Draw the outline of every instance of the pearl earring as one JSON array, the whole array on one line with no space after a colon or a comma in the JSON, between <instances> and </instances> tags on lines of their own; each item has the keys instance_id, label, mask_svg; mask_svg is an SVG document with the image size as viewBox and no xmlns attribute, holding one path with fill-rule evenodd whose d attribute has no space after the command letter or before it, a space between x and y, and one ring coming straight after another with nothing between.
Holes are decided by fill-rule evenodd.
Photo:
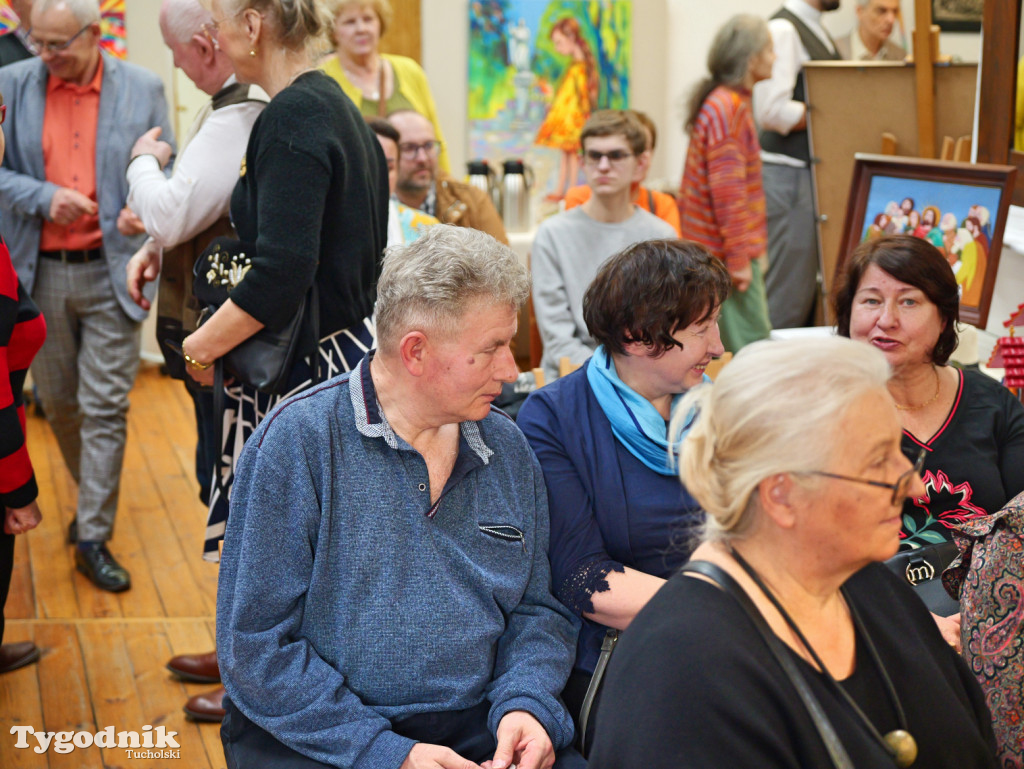
<instances>
[{"instance_id":1,"label":"pearl earring","mask_svg":"<svg viewBox=\"0 0 1024 769\"><path fill-rule=\"evenodd\" d=\"M250 57L255 57L257 54L255 49L250 49L249 53Z\"/></svg>"}]
</instances>

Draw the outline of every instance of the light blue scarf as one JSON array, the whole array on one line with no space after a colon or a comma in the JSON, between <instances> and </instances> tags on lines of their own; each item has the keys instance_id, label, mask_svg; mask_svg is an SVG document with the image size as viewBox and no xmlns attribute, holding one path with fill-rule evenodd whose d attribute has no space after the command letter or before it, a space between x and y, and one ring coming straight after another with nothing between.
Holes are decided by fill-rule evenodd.
<instances>
[{"instance_id":1,"label":"light blue scarf","mask_svg":"<svg viewBox=\"0 0 1024 769\"><path fill-rule=\"evenodd\" d=\"M675 475L679 448L683 438L693 423L694 415L690 416L677 441L669 445L666 434L666 422L654 406L645 398L634 391L619 378L613 361L603 346L598 346L591 359L587 370L588 382L606 416L609 420L616 439L632 454L652 470L666 476ZM673 397L671 409L673 416L682 394ZM703 381L710 382L706 374ZM669 462L670 450L672 458L671 466Z\"/></svg>"}]
</instances>

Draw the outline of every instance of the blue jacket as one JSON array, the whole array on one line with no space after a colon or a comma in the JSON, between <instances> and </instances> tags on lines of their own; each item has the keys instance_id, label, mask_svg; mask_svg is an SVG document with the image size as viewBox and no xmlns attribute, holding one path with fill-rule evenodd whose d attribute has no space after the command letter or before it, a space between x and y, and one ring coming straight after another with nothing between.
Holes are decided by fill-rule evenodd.
<instances>
[{"instance_id":1,"label":"blue jacket","mask_svg":"<svg viewBox=\"0 0 1024 769\"><path fill-rule=\"evenodd\" d=\"M223 680L232 703L257 725L297 752L333 766L365 769L400 766L414 742L391 731L390 720L419 713L450 712L490 701L489 725L493 734L501 718L512 709L530 711L545 728L557 749L571 744L573 725L558 696L571 670L577 627L571 613L552 597L547 556L548 526L543 476L524 438L509 417L495 410L482 421L462 423L459 455L441 497L432 506L427 467L421 455L393 432L380 411L366 358L351 372L286 401L267 417L246 443L235 480L221 566L218 596L217 646Z\"/></svg>"},{"instance_id":2,"label":"blue jacket","mask_svg":"<svg viewBox=\"0 0 1024 769\"><path fill-rule=\"evenodd\" d=\"M546 480L551 522L550 558L555 596L580 616L593 610L591 595L608 586L602 582L610 571L622 571L623 565L666 579L689 558L703 513L676 476L659 475L640 462L613 435L611 425L587 381L588 362L578 370L531 394L519 412L518 423L538 458ZM592 673L606 627L584 619L575 668Z\"/></svg>"},{"instance_id":3,"label":"blue jacket","mask_svg":"<svg viewBox=\"0 0 1024 769\"><path fill-rule=\"evenodd\" d=\"M133 144L143 133L156 126L162 127L162 139L174 144L162 82L156 75L142 68L101 53L103 64L96 142L96 183L103 251L115 294L121 307L130 318L141 322L147 315L129 296L126 283L126 266L131 256L143 243L146 235L124 236L116 228L117 217L127 201L128 185L125 174ZM0 68L0 92L11 109L3 128L8 143L0 173L0 225L20 279L30 294L34 289L42 221L49 216L51 200L58 187L45 179L42 139L48 72L41 59L33 58ZM155 295L156 282L147 284L145 292L150 299Z\"/></svg>"}]
</instances>

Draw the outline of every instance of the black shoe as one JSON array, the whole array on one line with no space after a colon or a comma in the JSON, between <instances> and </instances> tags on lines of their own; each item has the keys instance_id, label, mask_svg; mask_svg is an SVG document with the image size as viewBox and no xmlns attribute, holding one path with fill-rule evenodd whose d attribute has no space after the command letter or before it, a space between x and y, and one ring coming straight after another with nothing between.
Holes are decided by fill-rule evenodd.
<instances>
[{"instance_id":1,"label":"black shoe","mask_svg":"<svg viewBox=\"0 0 1024 769\"><path fill-rule=\"evenodd\" d=\"M86 547L76 546L75 553L76 568L98 587L111 592L121 592L130 588L130 577L127 571L119 565L109 551L104 543L89 543Z\"/></svg>"},{"instance_id":2,"label":"black shoe","mask_svg":"<svg viewBox=\"0 0 1024 769\"><path fill-rule=\"evenodd\" d=\"M76 544L78 541L78 530L77 519L73 519L69 524L67 534L67 544Z\"/></svg>"},{"instance_id":3,"label":"black shoe","mask_svg":"<svg viewBox=\"0 0 1024 769\"><path fill-rule=\"evenodd\" d=\"M39 659L40 651L32 641L4 644L0 648L0 674L9 672L25 666Z\"/></svg>"}]
</instances>

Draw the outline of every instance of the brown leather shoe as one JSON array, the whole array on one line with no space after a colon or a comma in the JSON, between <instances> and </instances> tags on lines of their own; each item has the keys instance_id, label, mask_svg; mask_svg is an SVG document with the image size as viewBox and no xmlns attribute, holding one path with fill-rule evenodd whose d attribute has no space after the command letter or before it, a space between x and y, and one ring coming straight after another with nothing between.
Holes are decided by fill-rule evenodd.
<instances>
[{"instance_id":1,"label":"brown leather shoe","mask_svg":"<svg viewBox=\"0 0 1024 769\"><path fill-rule=\"evenodd\" d=\"M39 659L40 652L37 646L30 641L4 644L0 647L0 674L9 672L25 666Z\"/></svg>"},{"instance_id":2,"label":"brown leather shoe","mask_svg":"<svg viewBox=\"0 0 1024 769\"><path fill-rule=\"evenodd\" d=\"M209 653L174 656L166 665L167 669L175 675L185 681L201 683L219 683L221 679L215 650Z\"/></svg>"},{"instance_id":3,"label":"brown leather shoe","mask_svg":"<svg viewBox=\"0 0 1024 769\"><path fill-rule=\"evenodd\" d=\"M184 708L186 715L193 720L205 722L221 722L225 715L225 710L223 706L223 699L225 695L225 687L220 687L212 691L194 696L188 700Z\"/></svg>"}]
</instances>

